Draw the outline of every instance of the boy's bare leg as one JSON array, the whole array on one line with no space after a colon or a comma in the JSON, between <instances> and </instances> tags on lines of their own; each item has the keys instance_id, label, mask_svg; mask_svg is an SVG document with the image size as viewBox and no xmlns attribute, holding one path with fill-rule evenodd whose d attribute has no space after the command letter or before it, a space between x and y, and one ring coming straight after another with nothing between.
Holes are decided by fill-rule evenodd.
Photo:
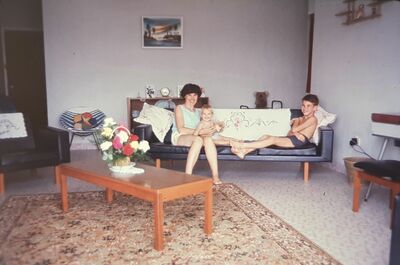
<instances>
[{"instance_id":1,"label":"boy's bare leg","mask_svg":"<svg viewBox=\"0 0 400 265\"><path fill-rule=\"evenodd\" d=\"M267 146L276 145L282 147L293 147L293 145L290 139L286 137L265 136L261 136L259 140L252 142L246 142L240 143L234 142L230 142L232 152L239 156L242 160L243 159L245 155L254 150L260 148L269 147Z\"/></svg>"},{"instance_id":2,"label":"boy's bare leg","mask_svg":"<svg viewBox=\"0 0 400 265\"><path fill-rule=\"evenodd\" d=\"M231 147L231 149L232 153L233 153L239 157L239 158L244 159L247 154L255 150L255 148L239 148Z\"/></svg>"},{"instance_id":3,"label":"boy's bare leg","mask_svg":"<svg viewBox=\"0 0 400 265\"><path fill-rule=\"evenodd\" d=\"M269 136L264 139L251 142L237 143L233 143L233 146L238 148L241 149L247 149L252 148L254 149L267 147L273 145L279 146L282 147L293 147L293 145L291 141L288 137L281 137Z\"/></svg>"}]
</instances>

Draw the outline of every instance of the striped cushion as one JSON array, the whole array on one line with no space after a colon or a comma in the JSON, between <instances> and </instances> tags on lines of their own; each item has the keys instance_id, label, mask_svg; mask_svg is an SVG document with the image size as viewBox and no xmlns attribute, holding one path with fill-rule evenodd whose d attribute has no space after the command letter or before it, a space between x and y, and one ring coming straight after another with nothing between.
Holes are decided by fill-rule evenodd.
<instances>
[{"instance_id":1,"label":"striped cushion","mask_svg":"<svg viewBox=\"0 0 400 265\"><path fill-rule=\"evenodd\" d=\"M64 112L60 117L60 124L65 128L75 133L76 135L85 136L92 134L93 130L101 126L105 118L105 114L100 110L92 108L86 107L79 107L77 108L71 109Z\"/></svg>"}]
</instances>

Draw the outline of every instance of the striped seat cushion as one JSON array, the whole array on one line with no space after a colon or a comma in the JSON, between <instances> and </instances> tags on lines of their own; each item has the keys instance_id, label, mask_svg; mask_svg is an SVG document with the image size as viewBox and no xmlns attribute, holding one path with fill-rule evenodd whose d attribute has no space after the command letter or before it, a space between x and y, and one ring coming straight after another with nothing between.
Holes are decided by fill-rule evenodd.
<instances>
[{"instance_id":1,"label":"striped seat cushion","mask_svg":"<svg viewBox=\"0 0 400 265\"><path fill-rule=\"evenodd\" d=\"M105 118L105 114L100 110L94 108L86 107L80 107L72 109L66 111L61 115L59 120L62 127L71 131L76 135L85 136L89 135L93 133L93 129L95 129L101 126Z\"/></svg>"}]
</instances>

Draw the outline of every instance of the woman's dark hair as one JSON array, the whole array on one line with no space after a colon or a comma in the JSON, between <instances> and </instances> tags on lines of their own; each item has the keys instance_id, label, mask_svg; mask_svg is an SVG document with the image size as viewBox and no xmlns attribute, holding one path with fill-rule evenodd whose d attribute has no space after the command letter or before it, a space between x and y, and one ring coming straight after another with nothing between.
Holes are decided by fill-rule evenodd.
<instances>
[{"instance_id":1,"label":"woman's dark hair","mask_svg":"<svg viewBox=\"0 0 400 265\"><path fill-rule=\"evenodd\" d=\"M193 93L195 93L200 97L202 93L201 90L201 89L198 85L189 83L187 85L186 83L180 92L180 97L183 98L188 94Z\"/></svg>"}]
</instances>

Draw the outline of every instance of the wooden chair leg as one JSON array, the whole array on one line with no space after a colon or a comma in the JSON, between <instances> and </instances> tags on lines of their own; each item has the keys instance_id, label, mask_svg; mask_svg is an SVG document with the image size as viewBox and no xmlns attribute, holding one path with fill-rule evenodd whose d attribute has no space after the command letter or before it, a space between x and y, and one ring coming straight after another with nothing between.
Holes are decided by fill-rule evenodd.
<instances>
[{"instance_id":1,"label":"wooden chair leg","mask_svg":"<svg viewBox=\"0 0 400 265\"><path fill-rule=\"evenodd\" d=\"M303 174L304 182L308 182L309 178L309 162L304 162L303 165Z\"/></svg>"},{"instance_id":2,"label":"wooden chair leg","mask_svg":"<svg viewBox=\"0 0 400 265\"><path fill-rule=\"evenodd\" d=\"M395 200L396 193L393 187L390 191L390 197L389 208L392 209L394 208Z\"/></svg>"},{"instance_id":3,"label":"wooden chair leg","mask_svg":"<svg viewBox=\"0 0 400 265\"><path fill-rule=\"evenodd\" d=\"M395 184L391 187L390 194L390 209L394 210L395 208L396 195L400 193L400 184L396 183L393 183Z\"/></svg>"},{"instance_id":4,"label":"wooden chair leg","mask_svg":"<svg viewBox=\"0 0 400 265\"><path fill-rule=\"evenodd\" d=\"M352 211L354 212L358 212L359 208L359 200L361 188L361 174L363 174L359 171L356 171L356 173L353 182L353 202Z\"/></svg>"},{"instance_id":5,"label":"wooden chair leg","mask_svg":"<svg viewBox=\"0 0 400 265\"><path fill-rule=\"evenodd\" d=\"M160 159L156 159L156 166L157 168L161 168L161 160Z\"/></svg>"},{"instance_id":6,"label":"wooden chair leg","mask_svg":"<svg viewBox=\"0 0 400 265\"><path fill-rule=\"evenodd\" d=\"M4 193L5 189L4 180L4 173L0 173L0 193Z\"/></svg>"},{"instance_id":7,"label":"wooden chair leg","mask_svg":"<svg viewBox=\"0 0 400 265\"><path fill-rule=\"evenodd\" d=\"M55 166L54 171L55 180L55 184L58 186L60 185L60 181L59 168L58 166Z\"/></svg>"}]
</instances>

